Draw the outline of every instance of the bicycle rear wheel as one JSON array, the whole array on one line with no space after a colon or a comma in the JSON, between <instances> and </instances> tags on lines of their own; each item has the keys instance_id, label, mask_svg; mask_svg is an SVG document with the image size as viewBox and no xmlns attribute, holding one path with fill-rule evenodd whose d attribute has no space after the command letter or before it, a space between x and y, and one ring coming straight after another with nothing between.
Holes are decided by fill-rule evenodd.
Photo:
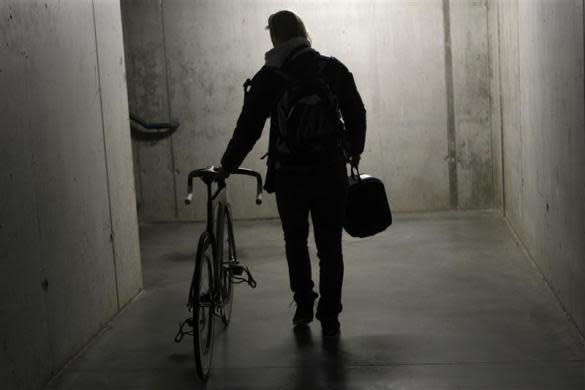
<instances>
[{"instance_id":1,"label":"bicycle rear wheel","mask_svg":"<svg viewBox=\"0 0 585 390\"><path fill-rule=\"evenodd\" d=\"M222 284L222 292L223 308L221 317L224 324L227 328L231 319L232 313L234 290L233 281L232 283L230 265L237 263L237 258L231 213L230 209L226 207L225 217L227 229L227 234L223 235L227 238L227 242L224 242L224 251L221 282Z\"/></svg>"},{"instance_id":2,"label":"bicycle rear wheel","mask_svg":"<svg viewBox=\"0 0 585 390\"><path fill-rule=\"evenodd\" d=\"M204 232L200 237L197 251L195 268L191 286L192 317L193 331L194 354L196 369L198 375L204 382L208 379L210 371L213 353L214 339L214 314L215 306L213 300L214 293L213 272L213 257L211 240L208 233Z\"/></svg>"}]
</instances>

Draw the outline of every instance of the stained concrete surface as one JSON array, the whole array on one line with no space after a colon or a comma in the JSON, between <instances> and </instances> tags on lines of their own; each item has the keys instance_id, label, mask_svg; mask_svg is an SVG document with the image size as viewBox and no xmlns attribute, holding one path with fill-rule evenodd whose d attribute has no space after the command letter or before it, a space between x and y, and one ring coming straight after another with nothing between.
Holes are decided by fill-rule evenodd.
<instances>
[{"instance_id":1,"label":"stained concrete surface","mask_svg":"<svg viewBox=\"0 0 585 390\"><path fill-rule=\"evenodd\" d=\"M111 0L28 1L6 0L0 2L0 105L2 113L0 151L0 389L37 389L64 366L142 287L129 131L124 59L119 1Z\"/></svg>"},{"instance_id":2,"label":"stained concrete surface","mask_svg":"<svg viewBox=\"0 0 585 390\"><path fill-rule=\"evenodd\" d=\"M515 389L583 389L585 385L585 353L581 339L511 234L505 222L497 213L446 213L401 215L388 231L369 239L344 238L346 270L341 338L337 344L323 344L318 324L312 323L310 334L295 336L290 325L293 314L279 221L236 222L236 237L239 258L249 266L258 282L258 289L237 286L232 324L225 330L218 326L212 376L206 389ZM88 348L49 388L54 389L193 389L204 388L194 378L191 339L185 339L180 345L173 342L178 323L186 314L185 301L192 270L197 236L203 228L202 224L174 223L143 226L141 232L145 290ZM312 242L310 246L316 268L316 257Z\"/></svg>"},{"instance_id":3,"label":"stained concrete surface","mask_svg":"<svg viewBox=\"0 0 585 390\"><path fill-rule=\"evenodd\" d=\"M501 91L504 181L504 200L506 216L538 266L582 331L585 332L585 134L584 24L583 1L534 0L530 1L498 1L494 3L498 16L492 26L492 37L499 50L499 70Z\"/></svg>"}]
</instances>

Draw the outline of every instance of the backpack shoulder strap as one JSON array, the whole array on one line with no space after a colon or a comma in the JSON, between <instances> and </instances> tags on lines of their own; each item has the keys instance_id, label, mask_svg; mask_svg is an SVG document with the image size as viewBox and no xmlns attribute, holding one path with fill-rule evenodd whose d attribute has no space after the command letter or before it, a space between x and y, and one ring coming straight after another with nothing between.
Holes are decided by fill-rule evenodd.
<instances>
[{"instance_id":1,"label":"backpack shoulder strap","mask_svg":"<svg viewBox=\"0 0 585 390\"><path fill-rule=\"evenodd\" d=\"M271 68L271 69L274 73L278 75L282 78L287 82L291 80L292 80L292 78L290 74L286 72L279 68Z\"/></svg>"},{"instance_id":2,"label":"backpack shoulder strap","mask_svg":"<svg viewBox=\"0 0 585 390\"><path fill-rule=\"evenodd\" d=\"M327 75L327 71L333 64L336 60L334 57L330 57L324 56L321 55L318 61L318 71L319 75L324 76L322 75Z\"/></svg>"}]
</instances>

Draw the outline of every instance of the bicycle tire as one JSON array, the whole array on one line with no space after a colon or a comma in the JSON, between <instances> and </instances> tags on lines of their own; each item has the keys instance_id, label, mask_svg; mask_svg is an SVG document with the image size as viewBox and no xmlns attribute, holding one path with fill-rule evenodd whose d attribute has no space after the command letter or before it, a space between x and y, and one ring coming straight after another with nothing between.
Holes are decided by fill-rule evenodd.
<instances>
[{"instance_id":1,"label":"bicycle tire","mask_svg":"<svg viewBox=\"0 0 585 390\"><path fill-rule=\"evenodd\" d=\"M197 250L195 268L190 291L192 304L193 343L195 363L197 374L202 381L206 381L209 377L213 354L214 340L214 331L215 305L213 301L214 292L213 271L213 253L211 240L208 233L204 232L200 237Z\"/></svg>"},{"instance_id":2,"label":"bicycle tire","mask_svg":"<svg viewBox=\"0 0 585 390\"><path fill-rule=\"evenodd\" d=\"M222 294L223 306L221 318L224 325L226 328L228 326L231 320L233 306L234 292L234 288L230 272L226 272L226 267L222 266L222 276L221 280L222 284ZM237 263L237 257L234 234L233 231L233 224L230 209L226 207L225 216L227 230L228 248L227 259L223 259L224 264L228 263Z\"/></svg>"}]
</instances>

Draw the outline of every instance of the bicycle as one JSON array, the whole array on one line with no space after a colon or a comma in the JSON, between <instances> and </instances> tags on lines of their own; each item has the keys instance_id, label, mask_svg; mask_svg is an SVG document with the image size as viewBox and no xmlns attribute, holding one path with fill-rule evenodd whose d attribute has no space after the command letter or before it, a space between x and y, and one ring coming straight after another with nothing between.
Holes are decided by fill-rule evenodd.
<instances>
[{"instance_id":1,"label":"bicycle","mask_svg":"<svg viewBox=\"0 0 585 390\"><path fill-rule=\"evenodd\" d=\"M196 370L200 379L205 382L209 377L213 354L215 317L220 317L225 327L230 324L233 302L233 285L246 282L254 289L257 285L248 268L242 265L237 259L231 208L227 201L226 182L212 167L194 170L188 175L188 194L184 201L188 206L192 201L193 179L198 177L207 185L207 221L205 231L201 233L197 247L194 270L189 291L187 306L191 316L179 323L179 329L174 342L180 342L185 335L192 335ZM231 175L243 175L255 177L257 182L256 204L262 204L262 179L259 173L248 169L240 168ZM212 186L215 182L217 189L213 193Z\"/></svg>"}]
</instances>

